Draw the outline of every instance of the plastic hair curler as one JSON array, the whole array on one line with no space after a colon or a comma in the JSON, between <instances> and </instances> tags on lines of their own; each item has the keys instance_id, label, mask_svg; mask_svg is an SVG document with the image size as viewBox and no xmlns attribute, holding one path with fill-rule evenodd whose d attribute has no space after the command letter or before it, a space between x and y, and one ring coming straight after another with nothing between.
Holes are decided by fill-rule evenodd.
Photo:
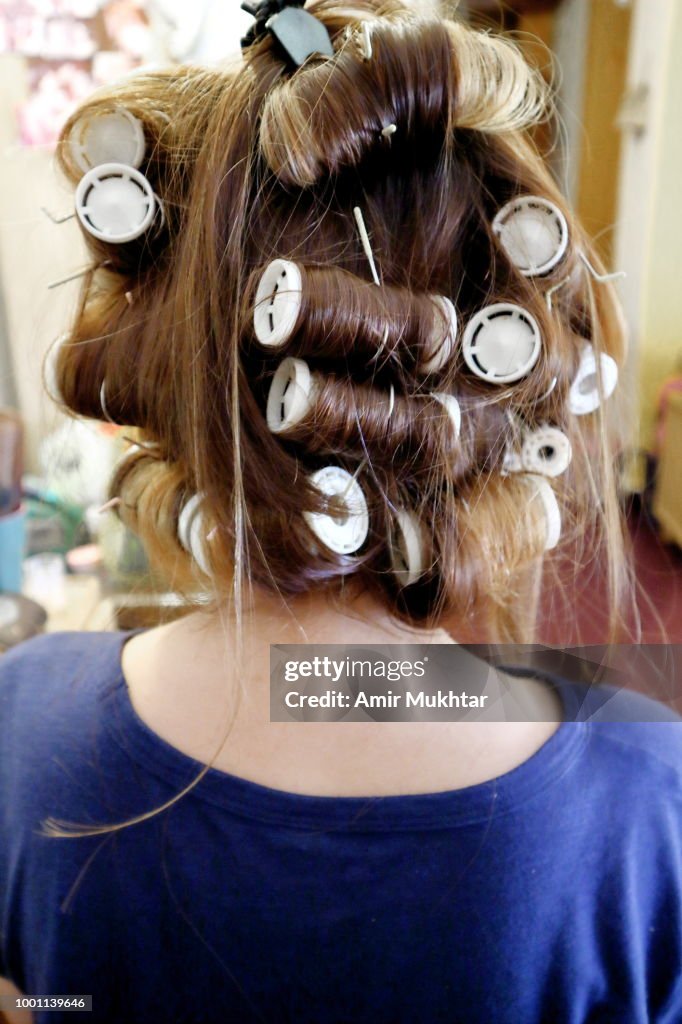
<instances>
[{"instance_id":1,"label":"plastic hair curler","mask_svg":"<svg viewBox=\"0 0 682 1024\"><path fill-rule=\"evenodd\" d=\"M592 345L586 344L583 349L577 375L570 387L568 403L570 411L575 415L584 415L595 411L600 406L602 399L607 400L614 391L618 381L618 367L614 359L606 353L599 353L599 366L601 378L601 392L597 371L597 357Z\"/></svg>"},{"instance_id":2,"label":"plastic hair curler","mask_svg":"<svg viewBox=\"0 0 682 1024\"><path fill-rule=\"evenodd\" d=\"M179 515L177 527L177 536L182 547L195 561L204 575L211 576L205 545L206 533L203 513L201 507L203 496L195 493L184 505Z\"/></svg>"},{"instance_id":3,"label":"plastic hair curler","mask_svg":"<svg viewBox=\"0 0 682 1024\"><path fill-rule=\"evenodd\" d=\"M101 165L112 163L119 163L135 168L139 168L144 158L146 143L144 131L141 121L122 107L118 107L111 113L85 118L76 126L69 142L71 153L76 164L85 173Z\"/></svg>"},{"instance_id":4,"label":"plastic hair curler","mask_svg":"<svg viewBox=\"0 0 682 1024\"><path fill-rule=\"evenodd\" d=\"M499 384L515 382L527 375L537 362L541 349L540 330L533 316L520 306L509 303L498 303L481 309L468 323L463 336L462 349L466 364L475 375L490 383Z\"/></svg>"},{"instance_id":5,"label":"plastic hair curler","mask_svg":"<svg viewBox=\"0 0 682 1024\"><path fill-rule=\"evenodd\" d=\"M568 438L560 429L550 426L543 426L526 433L520 456L522 467L524 471L550 477L556 477L564 473L572 459L572 448Z\"/></svg>"},{"instance_id":6,"label":"plastic hair curler","mask_svg":"<svg viewBox=\"0 0 682 1024\"><path fill-rule=\"evenodd\" d=\"M563 213L553 202L537 196L525 196L510 201L495 216L492 227L509 259L525 277L546 275L557 266L566 254L569 240L568 224Z\"/></svg>"},{"instance_id":7,"label":"plastic hair curler","mask_svg":"<svg viewBox=\"0 0 682 1024\"><path fill-rule=\"evenodd\" d=\"M302 278L298 265L288 260L277 259L270 263L266 268L257 287L254 310L254 328L257 340L263 345L269 347L279 347L286 343L295 328L302 302Z\"/></svg>"},{"instance_id":8,"label":"plastic hair curler","mask_svg":"<svg viewBox=\"0 0 682 1024\"><path fill-rule=\"evenodd\" d=\"M266 266L259 279L254 300L253 317L254 335L264 348L280 348L292 341L295 334L305 347L312 339L305 334L310 321L305 306L309 305L319 334L330 344L328 325L334 314L333 302L338 300L339 288L347 289L346 297L352 311L351 322L357 322L358 330L335 333L338 354L359 357L364 348L368 359L383 358L413 362L416 372L422 375L438 372L452 355L457 343L458 317L452 302L444 296L409 293L406 289L380 286L367 288L369 283L345 271L334 271L329 268L302 268L291 260L277 259Z\"/></svg>"},{"instance_id":9,"label":"plastic hair curler","mask_svg":"<svg viewBox=\"0 0 682 1024\"><path fill-rule=\"evenodd\" d=\"M448 393L438 392L432 392L430 397L440 402L448 413L454 429L456 437L459 437L461 429L461 410L460 405L456 397Z\"/></svg>"},{"instance_id":10,"label":"plastic hair curler","mask_svg":"<svg viewBox=\"0 0 682 1024\"><path fill-rule=\"evenodd\" d=\"M360 486L351 474L341 467L330 465L322 468L310 475L310 481L321 493L330 498L337 498L345 507L345 512L336 517L329 514L307 511L303 512L304 519L317 538L330 550L339 554L350 554L358 550L366 539L369 528L369 516L365 496Z\"/></svg>"},{"instance_id":11,"label":"plastic hair curler","mask_svg":"<svg viewBox=\"0 0 682 1024\"><path fill-rule=\"evenodd\" d=\"M546 522L546 531L545 552L554 549L558 544L561 533L561 515L557 499L553 489L546 477L533 474L529 474L525 478L533 489L533 497L539 497L543 506Z\"/></svg>"},{"instance_id":12,"label":"plastic hair curler","mask_svg":"<svg viewBox=\"0 0 682 1024\"><path fill-rule=\"evenodd\" d=\"M404 508L398 508L395 512L394 524L390 539L391 563L393 573L402 587L410 586L418 580L425 571L427 546L425 533L423 525L414 513Z\"/></svg>"},{"instance_id":13,"label":"plastic hair curler","mask_svg":"<svg viewBox=\"0 0 682 1024\"><path fill-rule=\"evenodd\" d=\"M63 333L58 336L49 349L45 358L44 367L44 373L45 387L48 394L52 400L63 405L63 397L60 391L57 380L56 371L57 362L61 348L69 339L69 333Z\"/></svg>"},{"instance_id":14,"label":"plastic hair curler","mask_svg":"<svg viewBox=\"0 0 682 1024\"><path fill-rule=\"evenodd\" d=\"M288 356L280 364L272 379L268 396L266 414L267 424L271 432L276 434L288 430L302 419L311 407L315 390L315 386L308 364L303 360Z\"/></svg>"},{"instance_id":15,"label":"plastic hair curler","mask_svg":"<svg viewBox=\"0 0 682 1024\"><path fill-rule=\"evenodd\" d=\"M133 167L117 163L110 163L97 166L83 176L76 189L76 213L85 230L98 239L112 243L124 243L135 239L144 234L154 221L157 211L163 216L162 206L145 176Z\"/></svg>"},{"instance_id":16,"label":"plastic hair curler","mask_svg":"<svg viewBox=\"0 0 682 1024\"><path fill-rule=\"evenodd\" d=\"M438 347L428 359L420 363L417 368L420 373L426 375L439 371L451 356L456 346L458 326L458 320L455 308L450 299L444 296L431 296L434 303L443 311L448 326L448 331L444 338L440 339L440 324L436 325L434 332L434 344L441 342Z\"/></svg>"}]
</instances>

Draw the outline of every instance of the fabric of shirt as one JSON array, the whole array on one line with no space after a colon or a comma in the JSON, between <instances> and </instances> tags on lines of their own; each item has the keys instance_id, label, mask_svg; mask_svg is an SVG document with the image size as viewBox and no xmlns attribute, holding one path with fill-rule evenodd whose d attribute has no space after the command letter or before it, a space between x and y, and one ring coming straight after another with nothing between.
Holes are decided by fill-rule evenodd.
<instances>
[{"instance_id":1,"label":"fabric of shirt","mask_svg":"<svg viewBox=\"0 0 682 1024\"><path fill-rule=\"evenodd\" d=\"M681 1024L682 1013L682 722L669 710L639 695L548 678L563 702L565 720L534 756L501 777L455 791L365 798L293 794L213 769L170 809L130 827L89 837L55 838L42 834L46 819L92 826L121 822L165 804L194 779L201 765L160 738L135 712L121 668L121 647L132 632L51 634L35 638L0 657L0 973L29 995L93 995L91 1020L132 1024L290 1022L297 1024L388 1024L392 1022L483 1024ZM66 1012L35 1012L37 1024L79 1020ZM620 721L599 721L605 702L620 701Z\"/></svg>"}]
</instances>

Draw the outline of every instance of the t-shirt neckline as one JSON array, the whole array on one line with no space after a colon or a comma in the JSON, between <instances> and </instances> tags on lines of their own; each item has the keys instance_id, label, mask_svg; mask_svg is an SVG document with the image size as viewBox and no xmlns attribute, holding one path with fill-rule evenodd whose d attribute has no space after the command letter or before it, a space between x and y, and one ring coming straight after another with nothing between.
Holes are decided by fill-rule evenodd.
<instances>
[{"instance_id":1,"label":"t-shirt neckline","mask_svg":"<svg viewBox=\"0 0 682 1024\"><path fill-rule=\"evenodd\" d=\"M555 689L561 700L564 721L534 755L500 777L459 789L417 794L378 796L332 796L295 793L266 786L211 766L183 800L199 799L251 819L292 828L356 831L416 830L469 825L491 821L491 817L512 812L558 782L576 762L587 741L590 722L569 720L575 715L578 700L575 683L552 675L533 673ZM133 760L180 794L206 766L169 743L149 727L133 707L121 662L122 649L127 640L144 628L112 633L111 657L102 658L103 682L107 683L103 721L113 740Z\"/></svg>"}]
</instances>

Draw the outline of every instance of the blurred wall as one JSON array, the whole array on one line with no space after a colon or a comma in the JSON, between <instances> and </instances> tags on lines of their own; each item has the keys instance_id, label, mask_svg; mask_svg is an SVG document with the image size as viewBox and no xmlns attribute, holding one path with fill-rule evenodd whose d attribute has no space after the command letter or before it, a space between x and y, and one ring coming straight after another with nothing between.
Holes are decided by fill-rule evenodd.
<instances>
[{"instance_id":1,"label":"blurred wall","mask_svg":"<svg viewBox=\"0 0 682 1024\"><path fill-rule=\"evenodd\" d=\"M58 215L70 212L73 206L73 192L57 177L50 148L20 146L17 141L16 106L27 97L27 65L19 54L0 54L0 295L0 404L17 404L26 423L26 462L29 472L38 472L38 447L45 434L64 418L42 388L41 367L45 353L56 337L67 328L76 304L81 281L70 282L50 291L47 284L78 269L86 263L85 249L75 219L56 227L40 210L43 205ZM146 59L165 64L171 59L213 62L239 51L239 40L253 20L239 8L238 0L199 0L191 6L179 0L164 0L153 6L153 47Z\"/></svg>"},{"instance_id":2,"label":"blurred wall","mask_svg":"<svg viewBox=\"0 0 682 1024\"><path fill-rule=\"evenodd\" d=\"M25 97L27 86L25 64L20 55L7 54L0 56L0 152L2 156L2 186L0 190L0 269L5 321L14 373L17 400L26 424L26 460L29 471L37 470L37 450L40 440L60 415L44 391L41 380L41 361L50 344L64 329L75 303L78 282L48 292L47 284L79 267L84 260L79 233L72 220L61 226L53 225L39 208L45 206L58 213L68 212L73 201L68 189L57 180L49 149L18 146L15 114L16 106Z\"/></svg>"},{"instance_id":3,"label":"blurred wall","mask_svg":"<svg viewBox=\"0 0 682 1024\"><path fill-rule=\"evenodd\" d=\"M557 105L562 125L561 145L554 152L552 160L556 175L572 204L576 206L580 165L580 155L585 134L581 116L584 105L586 52L590 17L589 0L563 0L555 11L552 39L552 48L556 58L557 88Z\"/></svg>"},{"instance_id":4,"label":"blurred wall","mask_svg":"<svg viewBox=\"0 0 682 1024\"><path fill-rule=\"evenodd\" d=\"M653 451L658 390L665 379L677 366L682 372L682 329L680 325L680 266L682 262L682 190L679 179L682 154L682 4L679 0L636 0L634 6L626 92L619 116L623 135L615 253L615 265L627 272L627 280L618 284L630 330L630 355L624 382L630 393L633 421L640 420L635 445L641 451ZM644 486L643 461L637 458L631 467L629 485L635 490Z\"/></svg>"},{"instance_id":5,"label":"blurred wall","mask_svg":"<svg viewBox=\"0 0 682 1024\"><path fill-rule=\"evenodd\" d=\"M16 389L16 381L13 364L13 359L7 323L4 294L0 287L0 407L18 407L18 399ZM0 283L2 280L2 270L0 266Z\"/></svg>"},{"instance_id":6,"label":"blurred wall","mask_svg":"<svg viewBox=\"0 0 682 1024\"><path fill-rule=\"evenodd\" d=\"M668 56L663 90L662 129L659 133L653 179L644 185L653 189L653 207L651 213L647 263L644 276L644 299L642 307L640 377L642 402L645 413L643 440L647 447L652 447L653 418L658 390L665 377L675 372L682 376L682 305L681 301L682 277L682 4L678 0L673 4Z\"/></svg>"},{"instance_id":7,"label":"blurred wall","mask_svg":"<svg viewBox=\"0 0 682 1024\"><path fill-rule=\"evenodd\" d=\"M612 265L613 234L617 213L618 179L621 150L621 134L617 123L626 81L631 21L631 7L611 0L592 0L588 6L583 74L584 80L582 110L583 131L577 134L577 178L574 198L581 220L596 243L607 265Z\"/></svg>"}]
</instances>

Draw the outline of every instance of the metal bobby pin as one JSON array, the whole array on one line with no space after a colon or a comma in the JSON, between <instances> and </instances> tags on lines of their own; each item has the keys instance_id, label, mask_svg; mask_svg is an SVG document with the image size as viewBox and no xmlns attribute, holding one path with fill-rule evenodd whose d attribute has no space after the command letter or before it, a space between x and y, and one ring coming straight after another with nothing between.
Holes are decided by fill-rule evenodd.
<instances>
[{"instance_id":1,"label":"metal bobby pin","mask_svg":"<svg viewBox=\"0 0 682 1024\"><path fill-rule=\"evenodd\" d=\"M374 283L377 285L381 284L378 274L370 242L363 215L360 207L354 207L353 211L364 251L369 263Z\"/></svg>"}]
</instances>

